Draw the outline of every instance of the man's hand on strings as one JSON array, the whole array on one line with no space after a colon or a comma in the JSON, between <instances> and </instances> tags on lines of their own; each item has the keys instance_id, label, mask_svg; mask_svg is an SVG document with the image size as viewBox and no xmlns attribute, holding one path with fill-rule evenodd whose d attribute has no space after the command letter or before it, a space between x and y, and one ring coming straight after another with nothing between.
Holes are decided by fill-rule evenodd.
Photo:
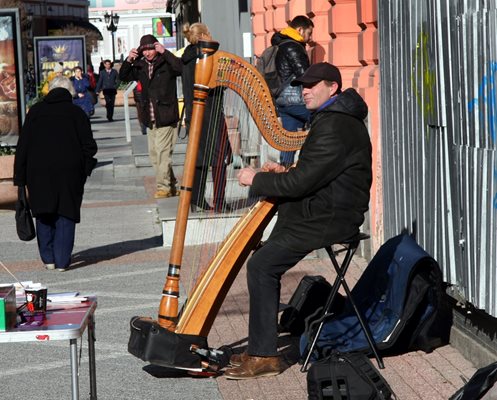
<instances>
[{"instance_id":1,"label":"man's hand on strings","mask_svg":"<svg viewBox=\"0 0 497 400\"><path fill-rule=\"evenodd\" d=\"M240 186L251 186L255 175L257 173L256 170L251 167L245 167L240 170L237 175L237 178L239 182Z\"/></svg>"},{"instance_id":2,"label":"man's hand on strings","mask_svg":"<svg viewBox=\"0 0 497 400\"><path fill-rule=\"evenodd\" d=\"M286 168L282 165L273 161L269 161L264 163L261 169L262 172L270 172L279 173L286 172Z\"/></svg>"}]
</instances>

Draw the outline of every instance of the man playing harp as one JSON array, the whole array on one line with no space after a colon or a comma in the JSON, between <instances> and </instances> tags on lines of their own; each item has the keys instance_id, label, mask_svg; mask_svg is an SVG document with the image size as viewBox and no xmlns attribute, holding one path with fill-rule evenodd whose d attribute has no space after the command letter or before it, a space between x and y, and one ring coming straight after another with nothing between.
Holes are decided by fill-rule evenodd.
<instances>
[{"instance_id":1,"label":"man playing harp","mask_svg":"<svg viewBox=\"0 0 497 400\"><path fill-rule=\"evenodd\" d=\"M328 63L313 64L299 79L292 81L292 85L302 85L306 108L313 112L311 119L311 128L301 150L297 164L287 170L282 166L273 162L266 163L259 173L251 168L243 168L238 174L239 184L250 187L250 195L278 198L278 219L269 239L252 255L247 264L247 276L250 301L248 346L246 352L232 356L230 362L233 367L224 372L228 379L246 379L276 375L282 371L277 348L277 321L281 276L313 250L351 238L358 233L368 207L372 177L371 164L371 145L367 129L363 121L367 114L367 105L354 89L341 90L342 84L340 70Z\"/></svg>"}]
</instances>

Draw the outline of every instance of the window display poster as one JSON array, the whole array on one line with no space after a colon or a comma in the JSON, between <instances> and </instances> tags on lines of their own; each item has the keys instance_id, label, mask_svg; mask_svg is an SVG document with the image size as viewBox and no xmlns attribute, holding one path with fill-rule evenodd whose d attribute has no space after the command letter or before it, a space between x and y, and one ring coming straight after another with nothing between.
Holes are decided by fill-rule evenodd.
<instances>
[{"instance_id":1,"label":"window display poster","mask_svg":"<svg viewBox=\"0 0 497 400\"><path fill-rule=\"evenodd\" d=\"M152 33L164 46L167 50L174 52L176 51L176 38L175 23L174 25L171 17L153 17L152 20Z\"/></svg>"},{"instance_id":2,"label":"window display poster","mask_svg":"<svg viewBox=\"0 0 497 400\"><path fill-rule=\"evenodd\" d=\"M172 18L170 17L161 17L159 18L152 18L153 34L156 38L169 37L173 36L173 29Z\"/></svg>"},{"instance_id":3,"label":"window display poster","mask_svg":"<svg viewBox=\"0 0 497 400\"><path fill-rule=\"evenodd\" d=\"M62 63L64 70L64 74L71 76L74 67L79 66L86 72L86 53L85 40L84 36L65 36L63 37L51 36L34 38L35 60L35 67L36 81L38 86L47 79L49 75L53 70L56 64Z\"/></svg>"},{"instance_id":4,"label":"window display poster","mask_svg":"<svg viewBox=\"0 0 497 400\"><path fill-rule=\"evenodd\" d=\"M20 22L18 9L0 9L0 145L16 145L18 137L24 116L24 95L22 74L23 72L21 50Z\"/></svg>"}]
</instances>

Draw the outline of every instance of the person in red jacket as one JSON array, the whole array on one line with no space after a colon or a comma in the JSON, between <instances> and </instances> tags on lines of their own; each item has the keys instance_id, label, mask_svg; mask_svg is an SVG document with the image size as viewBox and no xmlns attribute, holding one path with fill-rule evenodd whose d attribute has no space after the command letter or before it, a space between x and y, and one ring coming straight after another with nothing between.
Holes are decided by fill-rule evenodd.
<instances>
[{"instance_id":1,"label":"person in red jacket","mask_svg":"<svg viewBox=\"0 0 497 400\"><path fill-rule=\"evenodd\" d=\"M142 134L145 135L147 134L147 127L145 123L144 124L145 119L143 114L142 99L142 85L140 81L138 81L137 86L133 89L133 93L135 104L137 111L137 116Z\"/></svg>"}]
</instances>

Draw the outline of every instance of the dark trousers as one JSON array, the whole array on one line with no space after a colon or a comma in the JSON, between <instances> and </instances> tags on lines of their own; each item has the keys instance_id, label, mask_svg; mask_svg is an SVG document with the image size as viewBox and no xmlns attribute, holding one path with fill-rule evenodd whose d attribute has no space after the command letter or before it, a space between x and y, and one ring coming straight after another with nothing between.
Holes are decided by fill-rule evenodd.
<instances>
[{"instance_id":1,"label":"dark trousers","mask_svg":"<svg viewBox=\"0 0 497 400\"><path fill-rule=\"evenodd\" d=\"M217 164L212 166L213 192L213 202L212 207L217 211L222 211L226 207L225 200L226 176L226 171L227 167L226 163ZM209 206L205 198L205 189L207 178L208 166L196 167L195 172L194 183L192 189L192 198L191 203L197 205L198 207L205 208Z\"/></svg>"},{"instance_id":2,"label":"dark trousers","mask_svg":"<svg viewBox=\"0 0 497 400\"><path fill-rule=\"evenodd\" d=\"M106 94L104 93L105 104L106 110L106 116L109 121L113 120L114 108L116 95L114 94Z\"/></svg>"},{"instance_id":3,"label":"dark trousers","mask_svg":"<svg viewBox=\"0 0 497 400\"><path fill-rule=\"evenodd\" d=\"M36 218L37 239L40 256L42 260L45 264L55 264L56 268L66 268L70 265L75 236L75 221L56 214L44 214Z\"/></svg>"},{"instance_id":4,"label":"dark trousers","mask_svg":"<svg viewBox=\"0 0 497 400\"><path fill-rule=\"evenodd\" d=\"M250 301L249 319L248 354L256 356L276 356L278 334L277 330L281 283L281 276L306 256L310 251L297 251L289 249L268 241L252 255L247 264L247 277Z\"/></svg>"}]
</instances>

